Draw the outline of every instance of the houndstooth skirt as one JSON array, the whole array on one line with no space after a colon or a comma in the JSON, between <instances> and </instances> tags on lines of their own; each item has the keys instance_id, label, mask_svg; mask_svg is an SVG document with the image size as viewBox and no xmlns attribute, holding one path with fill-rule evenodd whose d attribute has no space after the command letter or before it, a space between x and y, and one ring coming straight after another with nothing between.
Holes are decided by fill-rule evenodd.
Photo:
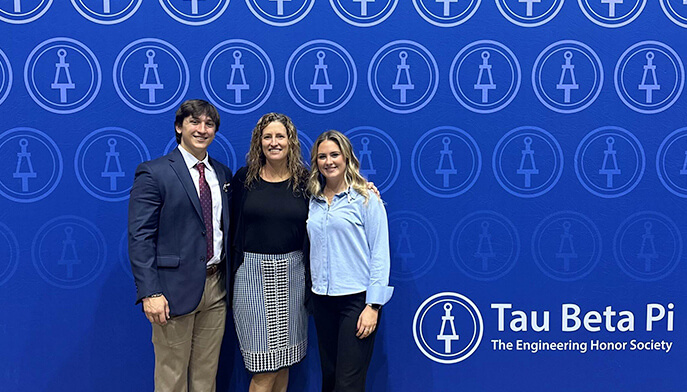
<instances>
[{"instance_id":1,"label":"houndstooth skirt","mask_svg":"<svg viewBox=\"0 0 687 392\"><path fill-rule=\"evenodd\" d=\"M302 251L296 251L285 254L273 255L244 252L244 259L235 276L233 303L233 312L235 325L240 347L247 370L254 373L275 371L296 364L304 358L307 348L307 312L304 305L305 287L305 270Z\"/></svg>"}]
</instances>

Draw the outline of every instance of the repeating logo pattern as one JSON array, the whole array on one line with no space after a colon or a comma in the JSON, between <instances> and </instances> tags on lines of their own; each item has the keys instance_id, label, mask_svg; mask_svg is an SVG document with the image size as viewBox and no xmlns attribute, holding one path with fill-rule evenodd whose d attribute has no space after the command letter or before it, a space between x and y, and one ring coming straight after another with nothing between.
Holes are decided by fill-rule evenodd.
<instances>
[{"instance_id":1,"label":"repeating logo pattern","mask_svg":"<svg viewBox=\"0 0 687 392\"><path fill-rule=\"evenodd\" d=\"M666 277L674 270L682 257L683 243L681 234L678 228L670 218L661 213L650 211L643 211L632 215L622 222L615 235L613 248L615 259L622 270L629 276L640 281L655 281Z\"/></svg>"},{"instance_id":2,"label":"repeating logo pattern","mask_svg":"<svg viewBox=\"0 0 687 392\"><path fill-rule=\"evenodd\" d=\"M176 108L184 98L188 90L190 79L190 72L186 61L177 48L165 41L153 38L147 38L134 41L125 47L116 58L113 68L113 78L115 89L120 98L131 108L145 114L159 114Z\"/></svg>"},{"instance_id":3,"label":"repeating logo pattern","mask_svg":"<svg viewBox=\"0 0 687 392\"><path fill-rule=\"evenodd\" d=\"M32 248L32 257L34 266L41 277L48 283L56 287L64 289L72 289L82 287L94 281L101 273L106 263L107 251L106 242L104 236L93 222L77 216L65 215L50 220L39 229L33 241Z\"/></svg>"},{"instance_id":4,"label":"repeating logo pattern","mask_svg":"<svg viewBox=\"0 0 687 392\"><path fill-rule=\"evenodd\" d=\"M492 164L493 171L498 182L506 191L515 196L523 198L531 198L543 195L552 189L559 182L563 169L563 154L560 145L551 133L541 128L530 126L523 126L510 131L499 140L493 153Z\"/></svg>"},{"instance_id":5,"label":"repeating logo pattern","mask_svg":"<svg viewBox=\"0 0 687 392\"><path fill-rule=\"evenodd\" d=\"M440 126L424 133L413 148L412 157L412 169L413 175L420 187L430 194L442 198L448 198L460 195L468 191L476 182L482 167L482 159L480 150L474 138L464 131L458 128L447 126Z\"/></svg>"},{"instance_id":6,"label":"repeating logo pattern","mask_svg":"<svg viewBox=\"0 0 687 392\"><path fill-rule=\"evenodd\" d=\"M585 16L594 23L600 26L608 28L615 28L624 26L635 20L642 12L646 6L647 0L578 0L578 3Z\"/></svg>"},{"instance_id":7,"label":"repeating logo pattern","mask_svg":"<svg viewBox=\"0 0 687 392\"><path fill-rule=\"evenodd\" d=\"M439 250L438 234L432 223L426 217L411 211L397 211L389 215L389 225L390 247L392 261L391 266L391 276L394 280L405 281L410 281L420 278L432 269L438 256Z\"/></svg>"},{"instance_id":8,"label":"repeating logo pattern","mask_svg":"<svg viewBox=\"0 0 687 392\"><path fill-rule=\"evenodd\" d=\"M354 128L346 132L346 136L350 139L356 155L360 162L360 173L369 181L373 181L382 194L385 192L396 182L400 172L401 162L401 155L398 147L392 137L385 132L375 127L362 126Z\"/></svg>"},{"instance_id":9,"label":"repeating logo pattern","mask_svg":"<svg viewBox=\"0 0 687 392\"><path fill-rule=\"evenodd\" d=\"M72 4L79 13L87 19L95 23L107 25L116 24L124 21L131 17L139 8L144 0L128 0L124 2L120 1L104 0L71 0Z\"/></svg>"},{"instance_id":10,"label":"repeating logo pattern","mask_svg":"<svg viewBox=\"0 0 687 392\"><path fill-rule=\"evenodd\" d=\"M574 161L576 175L583 187L595 195L606 198L613 198L622 196L630 192L639 184L645 171L646 161L644 150L638 139L630 132L622 128L611 126L605 126L597 129L586 135L577 148Z\"/></svg>"},{"instance_id":11,"label":"repeating logo pattern","mask_svg":"<svg viewBox=\"0 0 687 392\"><path fill-rule=\"evenodd\" d=\"M520 251L520 242L518 232L514 224L506 217L494 211L476 211L469 214L459 221L454 230L451 237L451 254L455 263L464 274L476 280L489 281L498 279L507 274L515 265L518 259Z\"/></svg>"},{"instance_id":12,"label":"repeating logo pattern","mask_svg":"<svg viewBox=\"0 0 687 392\"><path fill-rule=\"evenodd\" d=\"M521 72L519 63L514 53L507 47L499 42L488 40L481 40L472 43L463 48L454 58L449 72L451 89L456 99L467 109L476 113L486 114L495 112L502 109L512 102L519 90L521 81Z\"/></svg>"},{"instance_id":13,"label":"repeating logo pattern","mask_svg":"<svg viewBox=\"0 0 687 392\"><path fill-rule=\"evenodd\" d=\"M9 227L0 222L0 286L7 282L14 274L17 268L19 260L19 245L16 237Z\"/></svg>"},{"instance_id":14,"label":"repeating logo pattern","mask_svg":"<svg viewBox=\"0 0 687 392\"><path fill-rule=\"evenodd\" d=\"M532 254L537 265L543 273L553 279L561 281L572 281L580 279L591 273L600 260L602 249L601 235L595 224L587 217L582 214L571 211L561 211L548 216L541 221L536 228L532 240Z\"/></svg>"},{"instance_id":15,"label":"repeating logo pattern","mask_svg":"<svg viewBox=\"0 0 687 392\"><path fill-rule=\"evenodd\" d=\"M433 361L444 364L451 364L460 362L466 359L476 351L480 344L484 333L484 325L481 313L475 303L465 296L454 292L443 292L431 296L421 304L415 314L413 322L413 336L417 346L424 355Z\"/></svg>"},{"instance_id":16,"label":"repeating logo pattern","mask_svg":"<svg viewBox=\"0 0 687 392\"><path fill-rule=\"evenodd\" d=\"M472 17L480 6L481 0L470 0L465 2L456 0L413 0L413 4L416 10L424 20L438 27L453 27L462 24Z\"/></svg>"},{"instance_id":17,"label":"repeating logo pattern","mask_svg":"<svg viewBox=\"0 0 687 392\"><path fill-rule=\"evenodd\" d=\"M496 4L501 14L509 21L521 27L537 27L549 22L557 15L563 6L564 0L507 0L496 0Z\"/></svg>"},{"instance_id":18,"label":"repeating logo pattern","mask_svg":"<svg viewBox=\"0 0 687 392\"><path fill-rule=\"evenodd\" d=\"M662 183L669 191L675 195L683 198L687 198L687 128L682 128L672 132L666 137L661 144L656 159L656 167L659 178Z\"/></svg>"},{"instance_id":19,"label":"repeating logo pattern","mask_svg":"<svg viewBox=\"0 0 687 392\"><path fill-rule=\"evenodd\" d=\"M252 13L261 21L270 25L277 26L287 26L292 25L302 20L311 10L316 0L246 0L246 3Z\"/></svg>"},{"instance_id":20,"label":"repeating logo pattern","mask_svg":"<svg viewBox=\"0 0 687 392\"><path fill-rule=\"evenodd\" d=\"M659 0L661 7L668 18L679 26L687 29L687 7L685 7L687 4L682 0Z\"/></svg>"},{"instance_id":21,"label":"repeating logo pattern","mask_svg":"<svg viewBox=\"0 0 687 392\"><path fill-rule=\"evenodd\" d=\"M334 112L344 106L353 96L357 83L357 72L355 63L347 50L337 43L326 40L315 40L304 43L294 51L287 62L285 76L287 91L296 104L306 111L317 114L326 114Z\"/></svg>"},{"instance_id":22,"label":"repeating logo pattern","mask_svg":"<svg viewBox=\"0 0 687 392\"><path fill-rule=\"evenodd\" d=\"M100 89L102 77L100 65L94 53L82 43L72 38L59 37L46 40L35 47L29 55L24 68L24 81L30 96L39 106L48 111L59 114L72 114L85 108L95 99Z\"/></svg>"},{"instance_id":23,"label":"repeating logo pattern","mask_svg":"<svg viewBox=\"0 0 687 392\"><path fill-rule=\"evenodd\" d=\"M560 113L573 113L578 112L590 106L600 94L603 83L603 68L600 58L590 47L580 41L565 40L552 43L540 53L535 62L532 73L532 83L536 95L540 102L550 109Z\"/></svg>"},{"instance_id":24,"label":"repeating logo pattern","mask_svg":"<svg viewBox=\"0 0 687 392\"><path fill-rule=\"evenodd\" d=\"M0 49L0 105L6 100L9 94L12 87L13 79L13 74L10 62L5 53Z\"/></svg>"},{"instance_id":25,"label":"repeating logo pattern","mask_svg":"<svg viewBox=\"0 0 687 392\"><path fill-rule=\"evenodd\" d=\"M57 145L52 138L43 132L32 128L17 127L0 134L0 195L15 202L26 203L34 202L43 199L53 192L59 183L63 172L63 162L62 155Z\"/></svg>"},{"instance_id":26,"label":"repeating logo pattern","mask_svg":"<svg viewBox=\"0 0 687 392\"><path fill-rule=\"evenodd\" d=\"M175 20L181 23L193 26L198 26L207 24L213 22L225 12L229 4L230 0L158 0L165 12Z\"/></svg>"},{"instance_id":27,"label":"repeating logo pattern","mask_svg":"<svg viewBox=\"0 0 687 392\"><path fill-rule=\"evenodd\" d=\"M379 1L373 0L329 0L331 5L335 12L341 19L354 26L361 27L368 27L378 25L388 18L394 12L399 0L383 0Z\"/></svg>"},{"instance_id":28,"label":"repeating logo pattern","mask_svg":"<svg viewBox=\"0 0 687 392\"><path fill-rule=\"evenodd\" d=\"M683 90L685 79L685 70L679 55L669 45L656 41L642 41L631 46L622 54L616 65L614 75L616 91L623 103L634 111L644 114L654 114L664 111L674 104L680 96Z\"/></svg>"},{"instance_id":29,"label":"repeating logo pattern","mask_svg":"<svg viewBox=\"0 0 687 392\"><path fill-rule=\"evenodd\" d=\"M434 96L437 90L439 81L439 70L434 56L423 46L417 42L405 40L399 40L388 43L378 50L371 61L368 70L368 86L373 97L382 107L394 113L403 114L415 112L426 106Z\"/></svg>"},{"instance_id":30,"label":"repeating logo pattern","mask_svg":"<svg viewBox=\"0 0 687 392\"><path fill-rule=\"evenodd\" d=\"M149 151L141 139L131 131L116 127L105 127L89 133L78 146L74 162L75 171L80 184L87 192L98 199L111 202L127 200L133 182L135 170L138 164L151 159Z\"/></svg>"},{"instance_id":31,"label":"repeating logo pattern","mask_svg":"<svg viewBox=\"0 0 687 392\"><path fill-rule=\"evenodd\" d=\"M53 3L53 0L14 0L12 1L6 1L0 4L0 21L1 21L13 24L25 24L36 20L45 14Z\"/></svg>"},{"instance_id":32,"label":"repeating logo pattern","mask_svg":"<svg viewBox=\"0 0 687 392\"><path fill-rule=\"evenodd\" d=\"M223 42L212 48L203 61L201 72L201 81L203 90L210 101L222 110L234 114L244 114L254 111L264 104L271 94L274 84L274 71L271 60L262 48L249 41L238 39L231 39Z\"/></svg>"}]
</instances>

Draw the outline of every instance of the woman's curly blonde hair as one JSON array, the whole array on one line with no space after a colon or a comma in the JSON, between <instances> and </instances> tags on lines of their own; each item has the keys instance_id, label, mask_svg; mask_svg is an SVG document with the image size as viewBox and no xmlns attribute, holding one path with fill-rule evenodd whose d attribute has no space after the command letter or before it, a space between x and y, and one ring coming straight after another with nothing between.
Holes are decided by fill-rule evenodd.
<instances>
[{"instance_id":1,"label":"woman's curly blonde hair","mask_svg":"<svg viewBox=\"0 0 687 392\"><path fill-rule=\"evenodd\" d=\"M308 175L308 171L301 154L301 148L296 128L290 118L284 114L276 113L267 113L260 118L257 123L252 132L251 140L249 150L246 156L247 171L247 175L245 184L246 188L251 187L259 178L261 168L266 164L266 158L262 150L261 138L263 130L271 123L276 121L282 124L286 129L288 144L288 148L286 165L290 173L289 179L294 193L298 194L302 192L305 186Z\"/></svg>"}]
</instances>

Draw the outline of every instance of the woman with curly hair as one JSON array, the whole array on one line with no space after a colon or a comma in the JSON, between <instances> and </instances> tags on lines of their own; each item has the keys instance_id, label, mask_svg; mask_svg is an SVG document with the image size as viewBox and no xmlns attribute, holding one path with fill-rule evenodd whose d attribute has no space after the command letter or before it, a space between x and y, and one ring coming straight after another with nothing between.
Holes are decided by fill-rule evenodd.
<instances>
[{"instance_id":1,"label":"woman with curly hair","mask_svg":"<svg viewBox=\"0 0 687 392\"><path fill-rule=\"evenodd\" d=\"M368 192L365 180L359 172L360 164L354 153L349 139L338 131L331 130L319 135L313 146L311 156L311 171L308 183L310 197L307 229L310 241L310 269L312 278L313 312L317 332L322 374L322 392L353 392L364 391L367 371L371 359L381 308L392 296L393 288L389 286L390 260L387 215L382 201Z\"/></svg>"},{"instance_id":2,"label":"woman with curly hair","mask_svg":"<svg viewBox=\"0 0 687 392\"><path fill-rule=\"evenodd\" d=\"M308 278L309 274L306 227L308 208L306 189L308 171L301 157L301 150L296 129L290 118L283 114L269 113L262 116L253 130L246 166L238 170L232 180L232 214L230 231L232 235L233 313L238 339L246 368L253 374L248 391L287 391L289 367L301 361L305 357L307 346L307 313L305 305L306 287L310 287Z\"/></svg>"}]
</instances>

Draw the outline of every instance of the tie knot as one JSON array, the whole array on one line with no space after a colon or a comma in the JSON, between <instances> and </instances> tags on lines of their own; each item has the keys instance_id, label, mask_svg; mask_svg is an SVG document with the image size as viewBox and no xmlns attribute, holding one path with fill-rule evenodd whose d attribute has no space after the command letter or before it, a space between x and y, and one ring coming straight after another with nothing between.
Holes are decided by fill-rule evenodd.
<instances>
[{"instance_id":1,"label":"tie knot","mask_svg":"<svg viewBox=\"0 0 687 392\"><path fill-rule=\"evenodd\" d=\"M204 174L204 172L205 166L203 162L198 162L196 165L197 170L202 174Z\"/></svg>"}]
</instances>

